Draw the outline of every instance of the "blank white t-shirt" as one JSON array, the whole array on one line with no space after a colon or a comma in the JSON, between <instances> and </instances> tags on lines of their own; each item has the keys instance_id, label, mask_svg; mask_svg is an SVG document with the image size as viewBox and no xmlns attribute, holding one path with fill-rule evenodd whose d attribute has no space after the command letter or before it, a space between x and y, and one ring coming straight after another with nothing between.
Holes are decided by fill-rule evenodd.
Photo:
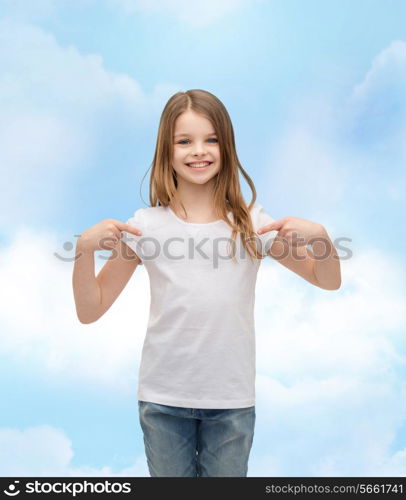
<instances>
[{"instance_id":1,"label":"blank white t-shirt","mask_svg":"<svg viewBox=\"0 0 406 500\"><path fill-rule=\"evenodd\" d=\"M244 249L239 234L234 249L231 240L232 228L224 221L220 220L208 223L191 223L183 221L168 207L158 206L137 210L127 223L141 230L142 236L136 236L124 231L122 239L139 256L149 275L151 299L148 325L143 347L138 379L138 399L171 406L207 409L228 409L255 406L255 378L256 374L254 312L256 278L261 259L252 260ZM255 231L275 220L264 211L261 205L255 204L250 211ZM260 250L264 253L269 250L277 230L257 236ZM227 255L234 250L237 262Z\"/></svg>"}]
</instances>

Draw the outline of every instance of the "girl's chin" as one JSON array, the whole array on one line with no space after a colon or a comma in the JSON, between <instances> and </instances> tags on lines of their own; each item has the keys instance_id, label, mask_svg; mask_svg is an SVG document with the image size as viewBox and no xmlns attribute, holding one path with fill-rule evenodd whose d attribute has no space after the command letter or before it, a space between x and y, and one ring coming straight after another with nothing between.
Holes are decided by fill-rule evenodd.
<instances>
[{"instance_id":1,"label":"girl's chin","mask_svg":"<svg viewBox=\"0 0 406 500\"><path fill-rule=\"evenodd\" d=\"M178 172L177 177L178 181L180 177L182 181L189 183L194 184L206 183L216 178L216 174L210 175L194 175L193 173L188 175L180 175Z\"/></svg>"}]
</instances>

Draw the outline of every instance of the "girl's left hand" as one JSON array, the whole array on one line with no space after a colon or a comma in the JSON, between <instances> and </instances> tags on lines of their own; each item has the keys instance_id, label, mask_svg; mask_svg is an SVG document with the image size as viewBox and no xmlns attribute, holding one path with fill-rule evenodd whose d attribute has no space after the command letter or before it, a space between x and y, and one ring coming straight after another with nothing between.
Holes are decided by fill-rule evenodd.
<instances>
[{"instance_id":1,"label":"girl's left hand","mask_svg":"<svg viewBox=\"0 0 406 500\"><path fill-rule=\"evenodd\" d=\"M260 235L273 230L279 231L278 232L274 239L282 241L285 240L288 244L296 246L305 246L310 243L311 244L313 239L326 237L327 233L325 229L321 224L297 217L285 217L261 228L256 232Z\"/></svg>"}]
</instances>

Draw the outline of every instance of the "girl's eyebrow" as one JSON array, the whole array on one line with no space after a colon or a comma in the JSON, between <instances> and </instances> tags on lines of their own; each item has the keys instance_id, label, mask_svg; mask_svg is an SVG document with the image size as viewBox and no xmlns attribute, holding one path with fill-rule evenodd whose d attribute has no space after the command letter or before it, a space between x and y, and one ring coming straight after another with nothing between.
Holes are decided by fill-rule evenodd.
<instances>
[{"instance_id":1,"label":"girl's eyebrow","mask_svg":"<svg viewBox=\"0 0 406 500\"><path fill-rule=\"evenodd\" d=\"M181 133L183 134L178 134L173 137L177 138L175 137L186 136L192 136L192 134ZM212 133L210 133L205 136L207 137L213 135L218 135L214 132Z\"/></svg>"}]
</instances>

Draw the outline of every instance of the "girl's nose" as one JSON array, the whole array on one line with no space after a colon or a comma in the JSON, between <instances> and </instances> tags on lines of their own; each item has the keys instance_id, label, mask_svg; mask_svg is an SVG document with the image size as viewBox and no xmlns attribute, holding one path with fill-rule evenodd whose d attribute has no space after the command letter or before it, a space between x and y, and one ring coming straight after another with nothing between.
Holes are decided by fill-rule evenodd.
<instances>
[{"instance_id":1,"label":"girl's nose","mask_svg":"<svg viewBox=\"0 0 406 500\"><path fill-rule=\"evenodd\" d=\"M202 145L196 144L193 149L193 150L192 154L196 156L204 154L206 151L204 145Z\"/></svg>"}]
</instances>

